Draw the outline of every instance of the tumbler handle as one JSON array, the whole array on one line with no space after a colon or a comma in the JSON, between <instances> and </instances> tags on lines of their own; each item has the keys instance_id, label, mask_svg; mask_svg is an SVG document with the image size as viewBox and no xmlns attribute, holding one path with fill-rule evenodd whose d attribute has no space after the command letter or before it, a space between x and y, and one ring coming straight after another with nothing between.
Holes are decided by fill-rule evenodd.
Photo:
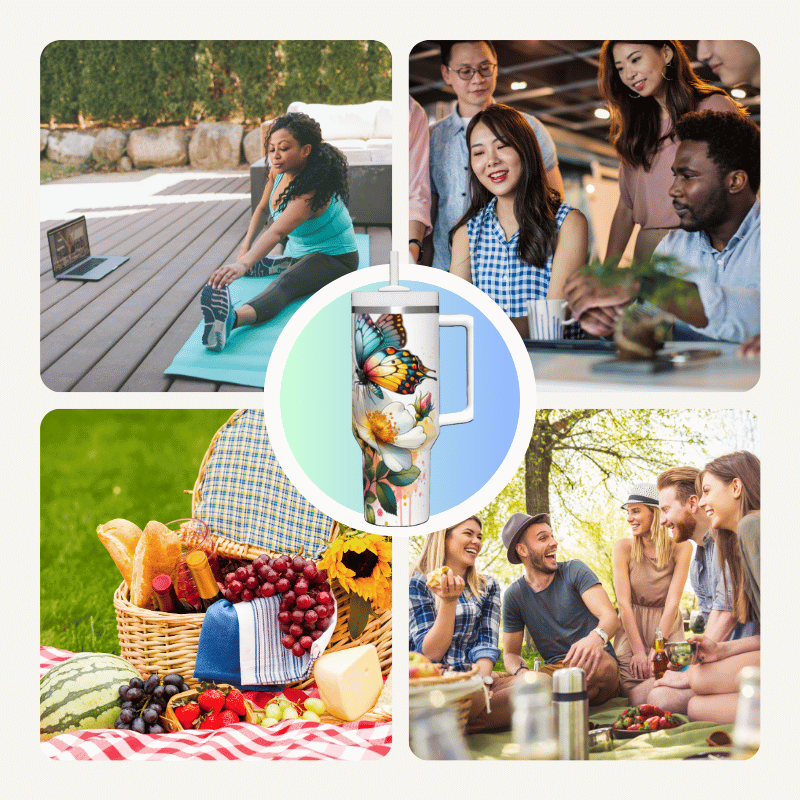
<instances>
[{"instance_id":1,"label":"tumbler handle","mask_svg":"<svg viewBox=\"0 0 800 800\"><path fill-rule=\"evenodd\" d=\"M474 331L474 319L468 315L439 315L439 327L462 327L466 329L467 369L466 383L467 389L467 407L459 412L440 414L439 421L440 426L470 422L474 419L474 351L473 347Z\"/></svg>"}]
</instances>

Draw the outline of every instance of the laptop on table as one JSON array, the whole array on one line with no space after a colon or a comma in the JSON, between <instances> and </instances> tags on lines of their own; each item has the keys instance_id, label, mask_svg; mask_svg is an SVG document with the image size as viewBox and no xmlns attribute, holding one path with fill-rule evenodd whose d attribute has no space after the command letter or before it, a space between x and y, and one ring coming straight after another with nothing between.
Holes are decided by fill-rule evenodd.
<instances>
[{"instance_id":1,"label":"laptop on table","mask_svg":"<svg viewBox=\"0 0 800 800\"><path fill-rule=\"evenodd\" d=\"M99 280L130 259L126 256L101 256L91 254L85 215L50 229L47 234L54 279L92 281Z\"/></svg>"}]
</instances>

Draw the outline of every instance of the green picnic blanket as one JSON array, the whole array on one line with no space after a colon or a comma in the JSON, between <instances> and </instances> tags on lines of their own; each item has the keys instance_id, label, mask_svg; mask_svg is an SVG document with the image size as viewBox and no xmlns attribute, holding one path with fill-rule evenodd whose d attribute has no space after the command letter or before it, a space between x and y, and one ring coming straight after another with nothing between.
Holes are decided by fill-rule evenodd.
<instances>
[{"instance_id":1,"label":"green picnic blanket","mask_svg":"<svg viewBox=\"0 0 800 800\"><path fill-rule=\"evenodd\" d=\"M705 741L713 731L721 730L731 735L733 726L702 722L686 723L679 727L640 735L632 739L612 741L609 751L590 750L590 760L629 760L681 759L703 753L730 753L731 748L709 746ZM514 760L516 748L510 731L466 735L465 740L473 758L477 760ZM590 722L597 726L611 725L618 717L621 711L629 705L625 698L614 698L602 706L590 710Z\"/></svg>"}]
</instances>

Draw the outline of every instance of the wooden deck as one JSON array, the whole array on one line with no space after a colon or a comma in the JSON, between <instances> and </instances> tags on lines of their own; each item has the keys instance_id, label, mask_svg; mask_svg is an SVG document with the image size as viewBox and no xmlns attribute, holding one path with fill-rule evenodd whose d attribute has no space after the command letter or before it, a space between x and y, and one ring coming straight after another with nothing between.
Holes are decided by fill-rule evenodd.
<instances>
[{"instance_id":1,"label":"wooden deck","mask_svg":"<svg viewBox=\"0 0 800 800\"><path fill-rule=\"evenodd\" d=\"M147 197L134 191L130 206L80 205L70 209L61 202L65 215L41 221L40 291L41 374L44 385L55 391L260 391L251 387L163 375L164 370L201 320L199 295L213 269L236 256L250 219L249 173L193 176L189 170L166 181L171 184ZM86 214L92 253L103 255L128 255L130 260L98 282L56 281L52 275L46 231L63 221ZM370 234L370 264L388 263L390 247L390 228L356 227L357 232ZM84 183L76 194L85 201L87 188Z\"/></svg>"}]
</instances>

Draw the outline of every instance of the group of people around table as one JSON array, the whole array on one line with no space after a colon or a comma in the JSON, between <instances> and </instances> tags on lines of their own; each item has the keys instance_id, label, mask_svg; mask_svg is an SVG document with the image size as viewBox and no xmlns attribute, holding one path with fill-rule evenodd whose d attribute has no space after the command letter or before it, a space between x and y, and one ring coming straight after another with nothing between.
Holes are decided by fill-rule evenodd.
<instances>
[{"instance_id":1,"label":"group of people around table","mask_svg":"<svg viewBox=\"0 0 800 800\"><path fill-rule=\"evenodd\" d=\"M472 732L510 727L513 684L531 666L521 654L526 630L544 663L539 673L548 676L567 666L584 669L590 706L598 706L617 696L626 696L632 706L647 702L696 720L729 723L734 720L738 695L737 676L744 666L760 666L760 461L746 450L715 458L701 470L690 466L668 469L653 483L636 484L623 507L632 535L615 542L613 555L616 608L594 572L580 560L557 561L557 544L549 514L513 514L503 529L502 540L509 563L523 565L523 574L502 593L497 579L479 572L477 563L482 547L482 521L476 516L427 538L410 580L409 648L458 673L476 669L491 693L490 712L486 707L483 692L474 693L466 730ZM688 577L705 625L704 634L688 638L697 645L693 663L679 671L671 668L660 678L654 676L653 660L656 629L661 629L666 642L686 640L680 602ZM496 673L501 623L505 672Z\"/></svg>"},{"instance_id":2,"label":"group of people around table","mask_svg":"<svg viewBox=\"0 0 800 800\"><path fill-rule=\"evenodd\" d=\"M662 308L676 318L675 339L747 342L746 354L759 353L760 307L760 130L725 90L699 79L681 41L606 41L601 48L598 86L611 114L611 140L619 157L620 198L611 225L605 256L622 256L637 223L640 227L633 253L638 261L657 255L673 257L680 264L689 299ZM587 262L588 224L582 212L564 203L564 188L552 137L537 119L493 100L499 60L491 41L441 41L441 75L458 98L452 113L429 128L423 109L410 98L410 257L419 260L425 235L432 232L432 267L448 270L479 287L496 301L524 337L528 334L527 301L535 298L566 299L584 332L596 336L609 335L622 311L635 300L647 300L650 287L630 274L609 288L579 270ZM759 53L748 42L700 41L697 53L725 84L760 84Z\"/></svg>"}]
</instances>

